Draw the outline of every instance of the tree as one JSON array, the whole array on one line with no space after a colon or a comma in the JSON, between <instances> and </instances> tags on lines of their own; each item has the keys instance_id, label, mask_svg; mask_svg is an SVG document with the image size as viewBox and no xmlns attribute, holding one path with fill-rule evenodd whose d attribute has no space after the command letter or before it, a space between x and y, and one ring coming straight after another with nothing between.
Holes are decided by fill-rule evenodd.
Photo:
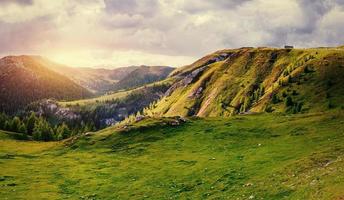
<instances>
[{"instance_id":1,"label":"tree","mask_svg":"<svg viewBox=\"0 0 344 200\"><path fill-rule=\"evenodd\" d=\"M37 118L34 112L31 112L30 116L28 117L26 125L27 129L27 133L31 135L32 135L33 130L35 125L35 123L37 120Z\"/></svg>"},{"instance_id":2,"label":"tree","mask_svg":"<svg viewBox=\"0 0 344 200\"><path fill-rule=\"evenodd\" d=\"M5 124L8 119L8 118L4 113L0 113L0 129L4 129Z\"/></svg>"},{"instance_id":3,"label":"tree","mask_svg":"<svg viewBox=\"0 0 344 200\"><path fill-rule=\"evenodd\" d=\"M289 96L288 96L285 101L286 108L287 107L293 106L293 102L291 97Z\"/></svg>"},{"instance_id":4,"label":"tree","mask_svg":"<svg viewBox=\"0 0 344 200\"><path fill-rule=\"evenodd\" d=\"M19 132L19 128L21 124L21 122L20 118L16 116L16 117L13 118L11 125L11 131L15 132Z\"/></svg>"},{"instance_id":5,"label":"tree","mask_svg":"<svg viewBox=\"0 0 344 200\"><path fill-rule=\"evenodd\" d=\"M70 137L71 133L71 131L68 126L64 123L58 127L56 133L56 134L58 140L62 139L66 139L66 138Z\"/></svg>"},{"instance_id":6,"label":"tree","mask_svg":"<svg viewBox=\"0 0 344 200\"><path fill-rule=\"evenodd\" d=\"M18 129L19 134L20 133L27 134L27 128L25 124L26 123L21 123L21 124Z\"/></svg>"},{"instance_id":7,"label":"tree","mask_svg":"<svg viewBox=\"0 0 344 200\"><path fill-rule=\"evenodd\" d=\"M11 127L11 124L10 120L7 120L4 125L4 130L10 131Z\"/></svg>"},{"instance_id":8,"label":"tree","mask_svg":"<svg viewBox=\"0 0 344 200\"><path fill-rule=\"evenodd\" d=\"M278 97L274 92L272 95L272 103L275 104L279 103L279 98Z\"/></svg>"},{"instance_id":9,"label":"tree","mask_svg":"<svg viewBox=\"0 0 344 200\"><path fill-rule=\"evenodd\" d=\"M50 141L55 139L53 130L47 121L41 117L35 122L35 125L33 131L33 138L36 140Z\"/></svg>"}]
</instances>

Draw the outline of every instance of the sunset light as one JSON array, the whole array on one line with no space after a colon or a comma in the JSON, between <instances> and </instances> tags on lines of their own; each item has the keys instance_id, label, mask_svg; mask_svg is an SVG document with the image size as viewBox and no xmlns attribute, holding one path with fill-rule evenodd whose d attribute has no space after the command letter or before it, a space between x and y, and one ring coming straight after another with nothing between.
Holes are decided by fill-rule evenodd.
<instances>
[{"instance_id":1,"label":"sunset light","mask_svg":"<svg viewBox=\"0 0 344 200\"><path fill-rule=\"evenodd\" d=\"M344 0L0 0L0 200L213 200L344 200Z\"/></svg>"}]
</instances>

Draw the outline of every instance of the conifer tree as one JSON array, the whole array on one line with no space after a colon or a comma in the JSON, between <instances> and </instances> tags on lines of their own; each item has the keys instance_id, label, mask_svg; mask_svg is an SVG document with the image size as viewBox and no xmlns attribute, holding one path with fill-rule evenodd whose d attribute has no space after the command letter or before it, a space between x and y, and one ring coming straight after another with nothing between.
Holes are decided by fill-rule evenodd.
<instances>
[{"instance_id":1,"label":"conifer tree","mask_svg":"<svg viewBox=\"0 0 344 200\"><path fill-rule=\"evenodd\" d=\"M27 134L27 128L25 124L26 123L21 123L21 124L18 129L19 134L20 133Z\"/></svg>"},{"instance_id":2,"label":"conifer tree","mask_svg":"<svg viewBox=\"0 0 344 200\"><path fill-rule=\"evenodd\" d=\"M19 117L17 117L17 116L13 118L11 125L11 131L15 132L19 132L19 126L21 125L21 121Z\"/></svg>"},{"instance_id":3,"label":"conifer tree","mask_svg":"<svg viewBox=\"0 0 344 200\"><path fill-rule=\"evenodd\" d=\"M35 123L37 120L37 118L34 112L31 112L31 113L27 120L26 125L28 134L32 135L33 130L35 125Z\"/></svg>"},{"instance_id":4,"label":"conifer tree","mask_svg":"<svg viewBox=\"0 0 344 200\"><path fill-rule=\"evenodd\" d=\"M64 123L58 127L56 133L57 139L65 139L71 136L71 131L68 126Z\"/></svg>"}]
</instances>

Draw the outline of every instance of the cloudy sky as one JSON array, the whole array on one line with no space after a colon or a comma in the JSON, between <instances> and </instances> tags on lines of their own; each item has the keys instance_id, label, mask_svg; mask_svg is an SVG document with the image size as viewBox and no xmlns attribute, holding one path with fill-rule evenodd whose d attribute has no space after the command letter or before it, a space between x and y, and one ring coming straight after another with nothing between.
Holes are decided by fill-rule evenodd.
<instances>
[{"instance_id":1,"label":"cloudy sky","mask_svg":"<svg viewBox=\"0 0 344 200\"><path fill-rule=\"evenodd\" d=\"M300 47L329 46L344 45L344 0L175 0L57 0L53 1L43 0L0 0L0 56L24 54L42 55L62 63L74 66L98 66L113 67L144 64L149 65L166 65L179 66L191 63L196 59L206 54L219 49L247 46L274 46L278 47L288 44Z\"/></svg>"}]
</instances>

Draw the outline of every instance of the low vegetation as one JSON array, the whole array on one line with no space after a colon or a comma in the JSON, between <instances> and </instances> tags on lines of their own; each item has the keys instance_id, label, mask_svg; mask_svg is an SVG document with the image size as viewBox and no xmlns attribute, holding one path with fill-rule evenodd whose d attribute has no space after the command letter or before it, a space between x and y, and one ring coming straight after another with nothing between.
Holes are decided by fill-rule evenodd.
<instances>
[{"instance_id":1,"label":"low vegetation","mask_svg":"<svg viewBox=\"0 0 344 200\"><path fill-rule=\"evenodd\" d=\"M192 64L175 70L171 76L177 77L177 81L173 84L168 93L155 107L151 112L156 116L198 116L203 117L226 116L267 111L272 112L282 112L295 113L316 112L341 107L344 103L344 80L342 76L344 72L344 49L334 48L292 49L258 48L242 48L236 49L222 50L206 56Z\"/></svg>"},{"instance_id":2,"label":"low vegetation","mask_svg":"<svg viewBox=\"0 0 344 200\"><path fill-rule=\"evenodd\" d=\"M112 127L93 134L60 142L36 142L15 140L14 133L0 132L0 199L46 198L53 199L339 199L343 197L343 177L344 135L343 112L333 111L323 113L289 115L281 114L264 114L226 118L189 119L184 123L171 125L174 119L153 119L147 118L128 127Z\"/></svg>"}]
</instances>

